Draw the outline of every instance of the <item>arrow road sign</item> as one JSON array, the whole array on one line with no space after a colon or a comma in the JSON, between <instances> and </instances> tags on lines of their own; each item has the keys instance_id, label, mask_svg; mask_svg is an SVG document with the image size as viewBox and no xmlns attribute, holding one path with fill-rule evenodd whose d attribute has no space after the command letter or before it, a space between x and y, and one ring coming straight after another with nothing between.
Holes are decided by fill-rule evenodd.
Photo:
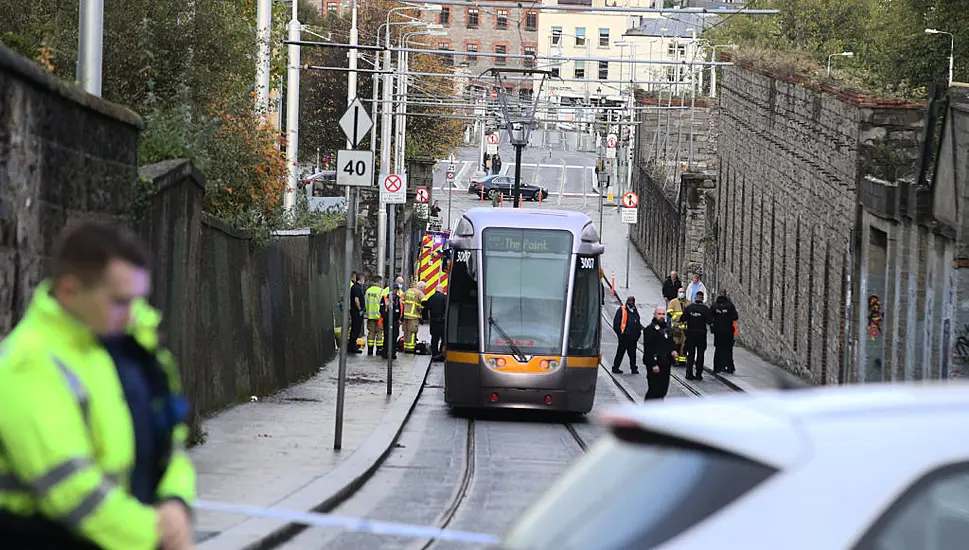
<instances>
[{"instance_id":1,"label":"arrow road sign","mask_svg":"<svg viewBox=\"0 0 969 550\"><path fill-rule=\"evenodd\" d=\"M373 122L362 103L358 99L354 99L339 122L341 128L353 147L356 147L362 139L369 131L373 125Z\"/></svg>"},{"instance_id":2,"label":"arrow road sign","mask_svg":"<svg viewBox=\"0 0 969 550\"><path fill-rule=\"evenodd\" d=\"M429 202L429 193L427 187L418 187L416 190L416 202L422 204Z\"/></svg>"},{"instance_id":3,"label":"arrow road sign","mask_svg":"<svg viewBox=\"0 0 969 550\"><path fill-rule=\"evenodd\" d=\"M622 200L622 205L627 208L636 208L638 205L638 195L634 192L628 192L623 195Z\"/></svg>"},{"instance_id":4,"label":"arrow road sign","mask_svg":"<svg viewBox=\"0 0 969 550\"><path fill-rule=\"evenodd\" d=\"M406 175L400 174L382 174L380 178L380 202L384 204L404 204L406 201Z\"/></svg>"},{"instance_id":5,"label":"arrow road sign","mask_svg":"<svg viewBox=\"0 0 969 550\"><path fill-rule=\"evenodd\" d=\"M367 187L373 186L373 175L374 155L372 151L366 150L338 150L337 157L337 185Z\"/></svg>"}]
</instances>

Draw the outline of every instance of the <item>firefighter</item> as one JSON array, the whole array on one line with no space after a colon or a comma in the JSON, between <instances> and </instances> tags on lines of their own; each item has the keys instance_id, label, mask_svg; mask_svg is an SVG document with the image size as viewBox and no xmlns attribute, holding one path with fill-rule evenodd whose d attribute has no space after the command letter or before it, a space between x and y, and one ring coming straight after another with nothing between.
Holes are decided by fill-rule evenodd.
<instances>
[{"instance_id":1,"label":"firefighter","mask_svg":"<svg viewBox=\"0 0 969 550\"><path fill-rule=\"evenodd\" d=\"M422 303L425 298L424 292L427 284L421 281L413 285L405 292L403 297L404 317L404 353L414 353L416 346L416 337L419 326L423 308Z\"/></svg>"},{"instance_id":2,"label":"firefighter","mask_svg":"<svg viewBox=\"0 0 969 550\"><path fill-rule=\"evenodd\" d=\"M380 285L381 281L375 276L365 294L366 313L367 325L367 355L376 355L379 347L383 345L383 330L380 313L380 305L382 289Z\"/></svg>"},{"instance_id":3,"label":"firefighter","mask_svg":"<svg viewBox=\"0 0 969 550\"><path fill-rule=\"evenodd\" d=\"M673 329L674 344L676 345L677 356L673 362L678 366L686 366L685 343L685 333L686 325L681 318L684 310L689 304L686 299L685 291L681 286L677 291L677 297L670 301L667 307L668 323Z\"/></svg>"},{"instance_id":4,"label":"firefighter","mask_svg":"<svg viewBox=\"0 0 969 550\"><path fill-rule=\"evenodd\" d=\"M382 353L383 358L388 358L388 350L392 350L393 357L397 358L397 341L399 337L401 324L403 316L403 306L399 292L392 295L389 292L380 302L380 308L379 312L383 323L384 337L384 345ZM394 315L392 325L393 329L391 333L391 315Z\"/></svg>"}]
</instances>

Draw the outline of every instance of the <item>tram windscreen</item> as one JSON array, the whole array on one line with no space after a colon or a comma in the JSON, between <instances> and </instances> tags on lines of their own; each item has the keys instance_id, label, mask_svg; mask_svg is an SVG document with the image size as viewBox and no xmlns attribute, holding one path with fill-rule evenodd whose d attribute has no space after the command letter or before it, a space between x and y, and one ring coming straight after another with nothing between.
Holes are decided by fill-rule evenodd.
<instances>
[{"instance_id":1,"label":"tram windscreen","mask_svg":"<svg viewBox=\"0 0 969 550\"><path fill-rule=\"evenodd\" d=\"M483 231L484 295L482 316L484 320L485 351L491 353L506 353L518 351L528 355L561 353L571 261L572 233L562 230L544 230L505 228L488 228Z\"/></svg>"}]
</instances>

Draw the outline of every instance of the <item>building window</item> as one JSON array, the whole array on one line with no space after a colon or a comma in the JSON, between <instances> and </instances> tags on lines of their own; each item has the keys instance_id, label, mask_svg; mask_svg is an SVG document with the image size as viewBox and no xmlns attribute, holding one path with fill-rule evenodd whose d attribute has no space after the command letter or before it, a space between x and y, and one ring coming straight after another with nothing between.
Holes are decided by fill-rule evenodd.
<instances>
[{"instance_id":1,"label":"building window","mask_svg":"<svg viewBox=\"0 0 969 550\"><path fill-rule=\"evenodd\" d=\"M495 25L497 29L508 29L508 9L496 9L496 20Z\"/></svg>"},{"instance_id":2,"label":"building window","mask_svg":"<svg viewBox=\"0 0 969 550\"><path fill-rule=\"evenodd\" d=\"M467 12L467 28L477 28L479 25L479 8L469 8Z\"/></svg>"},{"instance_id":3,"label":"building window","mask_svg":"<svg viewBox=\"0 0 969 550\"><path fill-rule=\"evenodd\" d=\"M608 28L599 28L599 47L609 47L610 44L609 35L610 32Z\"/></svg>"},{"instance_id":4,"label":"building window","mask_svg":"<svg viewBox=\"0 0 969 550\"><path fill-rule=\"evenodd\" d=\"M495 63L502 65L507 64L507 57L503 57L504 54L507 54L507 46L503 44L495 44L495 53L500 55L496 57Z\"/></svg>"},{"instance_id":5,"label":"building window","mask_svg":"<svg viewBox=\"0 0 969 550\"><path fill-rule=\"evenodd\" d=\"M479 47L478 43L466 43L466 51L470 53L471 51L475 54L479 51ZM470 62L476 62L478 59L477 55L467 55L467 60Z\"/></svg>"},{"instance_id":6,"label":"building window","mask_svg":"<svg viewBox=\"0 0 969 550\"><path fill-rule=\"evenodd\" d=\"M556 46L560 44L562 32L562 27L557 26L553 26L551 35L552 45Z\"/></svg>"},{"instance_id":7,"label":"building window","mask_svg":"<svg viewBox=\"0 0 969 550\"><path fill-rule=\"evenodd\" d=\"M523 54L527 56L536 56L536 46L532 45L524 45L523 48ZM536 65L536 61L534 57L523 59L523 65L527 68L534 68Z\"/></svg>"},{"instance_id":8,"label":"building window","mask_svg":"<svg viewBox=\"0 0 969 550\"><path fill-rule=\"evenodd\" d=\"M451 11L449 6L443 6L441 11L439 14L438 20L439 24L446 25L450 25L450 17Z\"/></svg>"},{"instance_id":9,"label":"building window","mask_svg":"<svg viewBox=\"0 0 969 550\"><path fill-rule=\"evenodd\" d=\"M585 70L584 61L575 61L575 65L574 76L575 79L585 79Z\"/></svg>"},{"instance_id":10,"label":"building window","mask_svg":"<svg viewBox=\"0 0 969 550\"><path fill-rule=\"evenodd\" d=\"M575 30L575 47L584 47L586 44L586 35L585 33L586 29L578 26Z\"/></svg>"},{"instance_id":11,"label":"building window","mask_svg":"<svg viewBox=\"0 0 969 550\"><path fill-rule=\"evenodd\" d=\"M438 42L437 47L438 50L451 50L451 45L450 41L444 40Z\"/></svg>"},{"instance_id":12,"label":"building window","mask_svg":"<svg viewBox=\"0 0 969 550\"><path fill-rule=\"evenodd\" d=\"M676 82L676 71L677 67L673 66L668 66L665 68L666 76L666 80L669 82Z\"/></svg>"},{"instance_id":13,"label":"building window","mask_svg":"<svg viewBox=\"0 0 969 550\"><path fill-rule=\"evenodd\" d=\"M600 61L598 63L598 78L601 80L607 80L609 77L609 71L608 62Z\"/></svg>"},{"instance_id":14,"label":"building window","mask_svg":"<svg viewBox=\"0 0 969 550\"><path fill-rule=\"evenodd\" d=\"M668 46L668 55L671 57L677 57L677 56L681 58L686 56L686 44L678 45L671 42Z\"/></svg>"},{"instance_id":15,"label":"building window","mask_svg":"<svg viewBox=\"0 0 969 550\"><path fill-rule=\"evenodd\" d=\"M560 68L558 67L551 67L550 70L551 76L557 78L560 76Z\"/></svg>"},{"instance_id":16,"label":"building window","mask_svg":"<svg viewBox=\"0 0 969 550\"><path fill-rule=\"evenodd\" d=\"M528 11L525 15L525 25L527 30L537 30L537 18L538 14L534 11Z\"/></svg>"}]
</instances>

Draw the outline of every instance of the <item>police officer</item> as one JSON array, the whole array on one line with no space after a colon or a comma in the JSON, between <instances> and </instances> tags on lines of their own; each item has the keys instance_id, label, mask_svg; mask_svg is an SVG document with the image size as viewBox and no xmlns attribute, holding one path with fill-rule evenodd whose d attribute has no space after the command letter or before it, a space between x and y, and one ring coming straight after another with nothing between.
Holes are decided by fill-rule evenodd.
<instances>
[{"instance_id":1,"label":"police officer","mask_svg":"<svg viewBox=\"0 0 969 550\"><path fill-rule=\"evenodd\" d=\"M738 319L738 314L735 307L725 294L721 293L717 298L712 313L713 318L712 325L712 330L714 337L715 352L713 361L714 367L714 372L718 373L724 371L728 373L735 373L735 368L733 357L734 335L735 323Z\"/></svg>"},{"instance_id":2,"label":"police officer","mask_svg":"<svg viewBox=\"0 0 969 550\"><path fill-rule=\"evenodd\" d=\"M185 449L187 403L182 395L172 355L159 344L160 315L144 301L150 287L148 256L141 242L126 230L101 222L85 222L63 233L52 256L53 276L39 285L24 316L0 347L0 547L7 549L194 549L194 538L190 507L195 500L195 471Z\"/></svg>"},{"instance_id":3,"label":"police officer","mask_svg":"<svg viewBox=\"0 0 969 550\"><path fill-rule=\"evenodd\" d=\"M428 312L430 321L432 361L442 361L441 346L444 337L446 313L447 298L442 285L437 285L434 293L423 302L423 306Z\"/></svg>"},{"instance_id":4,"label":"police officer","mask_svg":"<svg viewBox=\"0 0 969 550\"><path fill-rule=\"evenodd\" d=\"M632 374L639 374L636 359L636 345L640 336L642 328L638 310L635 305L635 300L634 296L629 296L624 305L616 310L613 327L618 339L618 345L612 368L613 373L622 373L620 366L624 354L628 355Z\"/></svg>"},{"instance_id":5,"label":"police officer","mask_svg":"<svg viewBox=\"0 0 969 550\"><path fill-rule=\"evenodd\" d=\"M351 327L348 346L348 351L354 353L362 353L363 351L359 346L358 341L362 334L365 314L365 301L363 285L364 283L364 278L363 274L357 274L354 283L351 288L350 298L351 304L351 311L350 315Z\"/></svg>"},{"instance_id":6,"label":"police officer","mask_svg":"<svg viewBox=\"0 0 969 550\"><path fill-rule=\"evenodd\" d=\"M664 307L659 306L654 309L652 321L643 328L644 338L644 345L643 364L647 372L648 389L644 400L665 398L669 387L672 363L678 354L672 337L670 328L666 320L666 312Z\"/></svg>"},{"instance_id":7,"label":"police officer","mask_svg":"<svg viewBox=\"0 0 969 550\"><path fill-rule=\"evenodd\" d=\"M383 343L383 335L382 324L380 320L381 283L380 278L374 277L365 293L366 314L367 324L367 355L376 355L378 349Z\"/></svg>"},{"instance_id":8,"label":"police officer","mask_svg":"<svg viewBox=\"0 0 969 550\"><path fill-rule=\"evenodd\" d=\"M384 345L382 357L388 358L388 350L392 350L393 357L397 358L397 342L399 337L401 324L403 321L403 304L399 293L395 292L387 295L380 303L380 315L383 321L384 333ZM393 329L391 334L391 320L393 320Z\"/></svg>"},{"instance_id":9,"label":"police officer","mask_svg":"<svg viewBox=\"0 0 969 550\"><path fill-rule=\"evenodd\" d=\"M685 333L686 339L685 347L687 356L686 375L687 380L702 380L704 357L706 346L707 326L712 323L712 315L710 310L704 303L704 295L703 291L697 291L694 298L695 302L687 306L683 312L682 317L685 321L686 327ZM697 368L694 375L694 364Z\"/></svg>"}]
</instances>

